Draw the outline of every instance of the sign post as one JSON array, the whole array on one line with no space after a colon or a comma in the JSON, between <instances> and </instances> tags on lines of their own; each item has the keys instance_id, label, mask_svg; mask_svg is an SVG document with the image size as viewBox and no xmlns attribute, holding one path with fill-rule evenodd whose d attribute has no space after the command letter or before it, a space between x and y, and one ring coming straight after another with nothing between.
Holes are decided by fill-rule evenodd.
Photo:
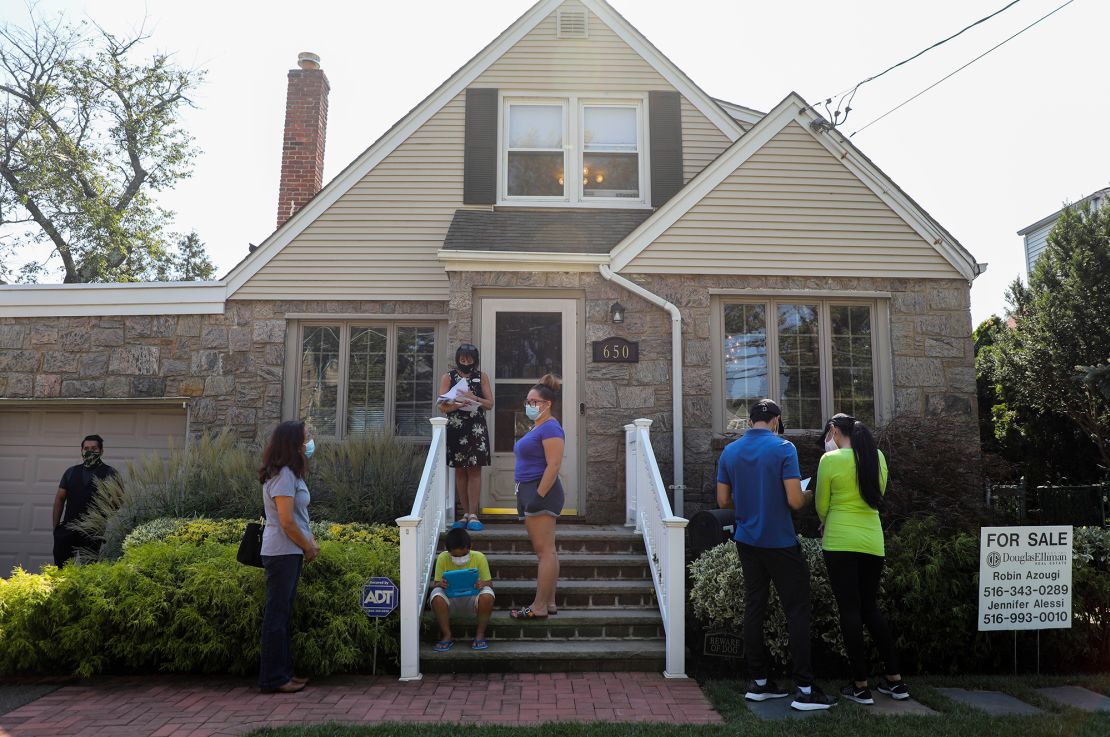
<instances>
[{"instance_id":1,"label":"sign post","mask_svg":"<svg viewBox=\"0 0 1110 737\"><path fill-rule=\"evenodd\" d=\"M360 599L360 605L365 614L372 619L380 619L389 616L396 608L398 604L398 587L387 577L371 577L362 588ZM373 657L372 674L376 676L377 644L377 637L375 637Z\"/></svg>"},{"instance_id":2,"label":"sign post","mask_svg":"<svg viewBox=\"0 0 1110 737\"><path fill-rule=\"evenodd\" d=\"M1072 611L1072 554L1073 528L1068 526L981 527L978 626L979 631L1014 630L1016 671L1016 638L1018 630L1036 630L1038 641L1037 668L1039 672L1039 630L1071 627Z\"/></svg>"}]
</instances>

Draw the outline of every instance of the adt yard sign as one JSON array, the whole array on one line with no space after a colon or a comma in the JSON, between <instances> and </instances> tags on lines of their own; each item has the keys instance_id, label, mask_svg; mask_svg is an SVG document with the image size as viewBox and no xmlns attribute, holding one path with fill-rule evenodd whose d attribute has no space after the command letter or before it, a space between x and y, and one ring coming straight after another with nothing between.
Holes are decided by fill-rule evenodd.
<instances>
[{"instance_id":1,"label":"adt yard sign","mask_svg":"<svg viewBox=\"0 0 1110 737\"><path fill-rule=\"evenodd\" d=\"M981 527L978 630L1021 630L1057 628L1070 628L1072 615L1072 556L1073 528L1068 526Z\"/></svg>"},{"instance_id":2,"label":"adt yard sign","mask_svg":"<svg viewBox=\"0 0 1110 737\"><path fill-rule=\"evenodd\" d=\"M387 617L398 605L398 590L395 584L387 577L373 577L362 587L361 602L361 607L368 617L375 618Z\"/></svg>"}]
</instances>

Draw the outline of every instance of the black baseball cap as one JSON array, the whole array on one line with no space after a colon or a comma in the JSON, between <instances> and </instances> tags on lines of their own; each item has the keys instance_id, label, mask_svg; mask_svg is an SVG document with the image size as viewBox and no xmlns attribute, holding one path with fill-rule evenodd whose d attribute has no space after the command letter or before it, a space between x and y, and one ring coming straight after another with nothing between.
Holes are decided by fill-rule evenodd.
<instances>
[{"instance_id":1,"label":"black baseball cap","mask_svg":"<svg viewBox=\"0 0 1110 737\"><path fill-rule=\"evenodd\" d=\"M763 399L751 406L749 416L751 421L756 422L767 422L776 417L781 417L781 410L778 404L770 399Z\"/></svg>"}]
</instances>

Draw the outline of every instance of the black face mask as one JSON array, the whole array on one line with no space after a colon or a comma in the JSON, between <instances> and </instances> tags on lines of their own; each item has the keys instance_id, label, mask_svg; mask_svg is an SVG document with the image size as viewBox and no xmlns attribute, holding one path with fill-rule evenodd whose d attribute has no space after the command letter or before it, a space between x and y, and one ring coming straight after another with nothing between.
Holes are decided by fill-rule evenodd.
<instances>
[{"instance_id":1,"label":"black face mask","mask_svg":"<svg viewBox=\"0 0 1110 737\"><path fill-rule=\"evenodd\" d=\"M465 365L459 364L457 367L457 371L462 374L469 374L473 372L475 368L473 365Z\"/></svg>"}]
</instances>

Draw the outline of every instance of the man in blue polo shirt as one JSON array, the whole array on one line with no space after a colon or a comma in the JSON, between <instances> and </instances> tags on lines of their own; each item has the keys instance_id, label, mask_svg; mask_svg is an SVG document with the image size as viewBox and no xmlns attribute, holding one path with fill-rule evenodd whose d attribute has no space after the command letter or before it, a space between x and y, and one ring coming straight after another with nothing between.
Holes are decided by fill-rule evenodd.
<instances>
[{"instance_id":1,"label":"man in blue polo shirt","mask_svg":"<svg viewBox=\"0 0 1110 737\"><path fill-rule=\"evenodd\" d=\"M719 461L717 481L717 498L720 508L735 508L735 540L744 576L744 631L745 653L752 681L745 696L748 700L762 701L791 695L768 679L769 657L763 637L764 624L773 581L788 622L789 645L798 691L790 707L804 711L830 708L837 700L825 694L814 684L811 667L809 570L796 536L790 509L802 509L810 496L801 489L797 451L793 444L781 437L782 425L781 410L773 400L762 399L750 408L750 429L739 439L726 446Z\"/></svg>"}]
</instances>

